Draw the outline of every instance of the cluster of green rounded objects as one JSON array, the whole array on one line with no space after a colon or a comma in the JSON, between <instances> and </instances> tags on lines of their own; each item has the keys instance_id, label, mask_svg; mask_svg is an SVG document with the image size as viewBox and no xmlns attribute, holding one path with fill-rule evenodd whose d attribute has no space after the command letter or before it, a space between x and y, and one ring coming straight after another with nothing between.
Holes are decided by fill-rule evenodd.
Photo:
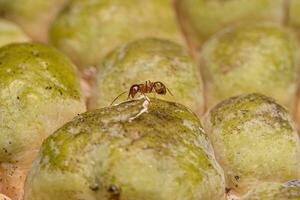
<instances>
[{"instance_id":1,"label":"cluster of green rounded objects","mask_svg":"<svg viewBox=\"0 0 300 200\"><path fill-rule=\"evenodd\" d=\"M157 98L179 102L187 106L197 113L202 113L204 104L203 93L203 85L199 70L186 49L175 43L167 40L148 38L146 39L142 39L122 45L109 54L103 59L102 63L97 66L97 74L94 88L92 91L92 97L90 103L90 108L97 108L109 106L117 95L125 91L128 91L131 85L136 84L143 84L148 80L153 82L158 81L162 82L172 92L173 96L169 93L163 96L156 94ZM129 93L127 93L119 99L126 99Z\"/></svg>"},{"instance_id":2,"label":"cluster of green rounded objects","mask_svg":"<svg viewBox=\"0 0 300 200\"><path fill-rule=\"evenodd\" d=\"M206 86L206 101L209 107L211 107L220 101L232 96L246 93L257 92L275 98L281 104L293 110L296 98L298 70L299 68L299 52L298 43L295 37L288 29L272 24L255 24L257 25L238 26L225 29L210 39L203 47L200 53Z\"/></svg>"},{"instance_id":3,"label":"cluster of green rounded objects","mask_svg":"<svg viewBox=\"0 0 300 200\"><path fill-rule=\"evenodd\" d=\"M176 0L178 1L177 5L181 16L182 16L185 28L189 33L189 37L193 37L198 46L202 44L213 35L224 28L230 25L255 23L258 21L269 21L273 22L278 23L282 22L284 15L284 11L283 7L284 3L284 0L227 0L228 1L220 0Z\"/></svg>"},{"instance_id":4,"label":"cluster of green rounded objects","mask_svg":"<svg viewBox=\"0 0 300 200\"><path fill-rule=\"evenodd\" d=\"M116 47L126 42L145 37L155 37L168 39L182 43L184 42L176 22L175 14L170 0L106 0L91 0L87 1L77 0L73 0L67 7L58 17L55 21L50 31L51 40L53 44L71 58L81 69L85 69L89 67L93 66L99 62L101 58Z\"/></svg>"},{"instance_id":5,"label":"cluster of green rounded objects","mask_svg":"<svg viewBox=\"0 0 300 200\"><path fill-rule=\"evenodd\" d=\"M15 22L20 25L20 26L33 40L40 41L47 41L48 37L48 28L51 23L57 14L69 0L0 0L0 15Z\"/></svg>"},{"instance_id":6,"label":"cluster of green rounded objects","mask_svg":"<svg viewBox=\"0 0 300 200\"><path fill-rule=\"evenodd\" d=\"M178 200L221 199L224 195L224 187L223 172L215 160L212 147L196 115L192 113L185 107L179 104L155 99L142 99L138 100L131 100L112 107L108 107L84 113L62 127L45 140L29 174L27 178L25 189L25 200L44 200L97 199L107 200L111 199L142 200L167 200L171 199Z\"/></svg>"},{"instance_id":7,"label":"cluster of green rounded objects","mask_svg":"<svg viewBox=\"0 0 300 200\"><path fill-rule=\"evenodd\" d=\"M0 47L1 47L8 44L13 43L27 42L30 40L26 34L15 24L11 22L1 19L0 20Z\"/></svg>"},{"instance_id":8,"label":"cluster of green rounded objects","mask_svg":"<svg viewBox=\"0 0 300 200\"><path fill-rule=\"evenodd\" d=\"M286 109L279 105L272 98L257 94L249 94L230 98L218 104L206 115L204 125L205 129L209 135L215 151L217 160L224 169L227 186L240 194L245 193L256 185L267 181L283 182L300 177L300 142L299 137L293 122Z\"/></svg>"},{"instance_id":9,"label":"cluster of green rounded objects","mask_svg":"<svg viewBox=\"0 0 300 200\"><path fill-rule=\"evenodd\" d=\"M0 110L1 114L0 133L0 171L1 183L5 188L3 192L12 198L18 199L12 195L22 195L21 190L14 194L15 190L22 188L24 176L31 163L44 138L45 138L64 123L72 118L77 114L85 111L85 105L81 93L77 72L75 66L64 56L56 50L46 45L31 43L8 44L0 49Z\"/></svg>"}]
</instances>

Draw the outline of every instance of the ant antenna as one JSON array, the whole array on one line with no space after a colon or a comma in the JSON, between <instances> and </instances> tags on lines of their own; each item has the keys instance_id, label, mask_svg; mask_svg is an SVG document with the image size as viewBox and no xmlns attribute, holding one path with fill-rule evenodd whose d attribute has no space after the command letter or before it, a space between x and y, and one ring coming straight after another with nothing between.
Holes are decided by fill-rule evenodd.
<instances>
[{"instance_id":1,"label":"ant antenna","mask_svg":"<svg viewBox=\"0 0 300 200\"><path fill-rule=\"evenodd\" d=\"M116 97L112 102L110 105L111 106L116 100L127 92L128 91L125 91L123 92Z\"/></svg>"}]
</instances>

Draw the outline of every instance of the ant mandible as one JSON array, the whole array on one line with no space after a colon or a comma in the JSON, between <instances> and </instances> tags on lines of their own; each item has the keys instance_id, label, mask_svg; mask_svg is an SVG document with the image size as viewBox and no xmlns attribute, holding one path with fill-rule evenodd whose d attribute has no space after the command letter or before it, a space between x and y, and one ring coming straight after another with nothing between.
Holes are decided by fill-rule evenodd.
<instances>
[{"instance_id":1,"label":"ant mandible","mask_svg":"<svg viewBox=\"0 0 300 200\"><path fill-rule=\"evenodd\" d=\"M152 82L149 80L144 83L146 84L135 84L131 86L128 93L128 97L127 99L135 97L137 93L140 93L144 95L147 93L156 93L162 95L166 95L167 92L171 94L170 95L174 96L173 95L169 89L161 82L160 81ZM126 91L117 96L113 101L111 104L111 105L122 95L126 93Z\"/></svg>"}]
</instances>

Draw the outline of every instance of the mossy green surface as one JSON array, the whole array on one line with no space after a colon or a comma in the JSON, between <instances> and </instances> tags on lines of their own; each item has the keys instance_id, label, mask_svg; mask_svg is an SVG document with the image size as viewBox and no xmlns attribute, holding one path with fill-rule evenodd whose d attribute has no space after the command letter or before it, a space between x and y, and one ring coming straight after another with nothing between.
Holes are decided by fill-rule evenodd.
<instances>
[{"instance_id":1,"label":"mossy green surface","mask_svg":"<svg viewBox=\"0 0 300 200\"><path fill-rule=\"evenodd\" d=\"M0 0L0 15L13 21L20 25L25 32L35 40L40 41L46 41L48 37L48 27L60 9L66 4L68 0Z\"/></svg>"},{"instance_id":2,"label":"mossy green surface","mask_svg":"<svg viewBox=\"0 0 300 200\"><path fill-rule=\"evenodd\" d=\"M208 107L211 107L220 101L232 96L246 93L257 92L275 98L281 104L292 110L294 106L296 96L299 61L298 57L299 53L298 42L292 33L288 30L282 27L272 24L257 24L253 25L231 27L224 30L213 37L205 44L200 53L202 60L202 66L205 72L205 80L207 88L206 93Z\"/></svg>"},{"instance_id":3,"label":"mossy green surface","mask_svg":"<svg viewBox=\"0 0 300 200\"><path fill-rule=\"evenodd\" d=\"M284 182L292 179L296 179L300 177L300 144L299 137L293 122L286 109L279 105L272 98L257 94L249 94L230 98L220 103L216 106L206 115L204 126L213 144L217 159L224 169L226 182L228 187L239 193L244 193L256 185L268 181Z\"/></svg>"},{"instance_id":4,"label":"mossy green surface","mask_svg":"<svg viewBox=\"0 0 300 200\"><path fill-rule=\"evenodd\" d=\"M66 124L45 140L29 174L27 178L25 190L25 200L48 200L52 199L61 200L89 199L94 200L118 199L123 200L161 200L165 199L182 200L215 199L221 199L224 195L224 185L222 172L214 157L213 150L206 134L204 133L198 118L185 107L179 104L151 98L150 103L143 99L139 100L131 100L112 107L108 107L84 113L80 115L70 122Z\"/></svg>"},{"instance_id":5,"label":"mossy green surface","mask_svg":"<svg viewBox=\"0 0 300 200\"><path fill-rule=\"evenodd\" d=\"M80 0L73 0L67 7L58 17L55 21L50 31L51 40L53 44L70 57L82 69L93 66L99 62L102 57L116 47L126 42L145 37L156 37L168 39L183 43L184 41L178 28L176 22L175 14L170 0L106 0L99 1L95 0L84 1Z\"/></svg>"},{"instance_id":6,"label":"mossy green surface","mask_svg":"<svg viewBox=\"0 0 300 200\"><path fill-rule=\"evenodd\" d=\"M75 115L85 110L85 106L82 98L76 69L69 60L53 48L41 44L31 43L24 43L20 44L13 44L5 46L0 49L0 109L1 113L0 136L0 162L17 162L27 150L32 150L38 146L46 136L58 126Z\"/></svg>"},{"instance_id":7,"label":"mossy green surface","mask_svg":"<svg viewBox=\"0 0 300 200\"><path fill-rule=\"evenodd\" d=\"M2 19L0 19L0 47L1 47L10 43L24 42L28 42L30 40L28 36L15 24L6 20Z\"/></svg>"},{"instance_id":8,"label":"mossy green surface","mask_svg":"<svg viewBox=\"0 0 300 200\"><path fill-rule=\"evenodd\" d=\"M253 22L262 21L270 21L280 23L284 16L284 11L283 7L284 3L284 0L223 0L177 0L179 9L183 17L186 24L189 28L196 41L197 45L200 45L211 37L215 33L230 25L239 24L248 24Z\"/></svg>"},{"instance_id":9,"label":"mossy green surface","mask_svg":"<svg viewBox=\"0 0 300 200\"><path fill-rule=\"evenodd\" d=\"M184 104L199 114L203 111L203 85L199 70L186 49L175 43L167 40L148 38L125 44L119 47L103 59L103 61L97 68L96 83L92 93L90 108L98 108L108 106L116 96L124 91L129 91L130 86L134 84L141 84L148 80L153 81L151 82L159 81L163 82L171 91L173 96L168 93L165 95L155 95L159 98L175 101ZM118 100L119 101L127 98L127 93Z\"/></svg>"},{"instance_id":10,"label":"mossy green surface","mask_svg":"<svg viewBox=\"0 0 300 200\"><path fill-rule=\"evenodd\" d=\"M254 189L250 191L244 196L240 199L243 200L293 200L300 200L300 189L299 180L295 180L282 184L284 183L264 183L260 185ZM295 185L294 182L298 182Z\"/></svg>"}]
</instances>

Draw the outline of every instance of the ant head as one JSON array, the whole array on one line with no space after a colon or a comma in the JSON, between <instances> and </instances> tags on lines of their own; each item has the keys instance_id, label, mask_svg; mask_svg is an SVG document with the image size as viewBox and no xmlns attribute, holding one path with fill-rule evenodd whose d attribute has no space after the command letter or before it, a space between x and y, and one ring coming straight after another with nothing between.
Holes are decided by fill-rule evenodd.
<instances>
[{"instance_id":1,"label":"ant head","mask_svg":"<svg viewBox=\"0 0 300 200\"><path fill-rule=\"evenodd\" d=\"M128 97L129 96L132 96L130 97L134 98L134 96L138 93L140 89L139 85L135 84L136 85L132 85L130 88Z\"/></svg>"},{"instance_id":2,"label":"ant head","mask_svg":"<svg viewBox=\"0 0 300 200\"><path fill-rule=\"evenodd\" d=\"M154 85L154 90L155 90L157 94L165 95L167 91L166 88L166 86L161 82L155 82Z\"/></svg>"}]
</instances>

